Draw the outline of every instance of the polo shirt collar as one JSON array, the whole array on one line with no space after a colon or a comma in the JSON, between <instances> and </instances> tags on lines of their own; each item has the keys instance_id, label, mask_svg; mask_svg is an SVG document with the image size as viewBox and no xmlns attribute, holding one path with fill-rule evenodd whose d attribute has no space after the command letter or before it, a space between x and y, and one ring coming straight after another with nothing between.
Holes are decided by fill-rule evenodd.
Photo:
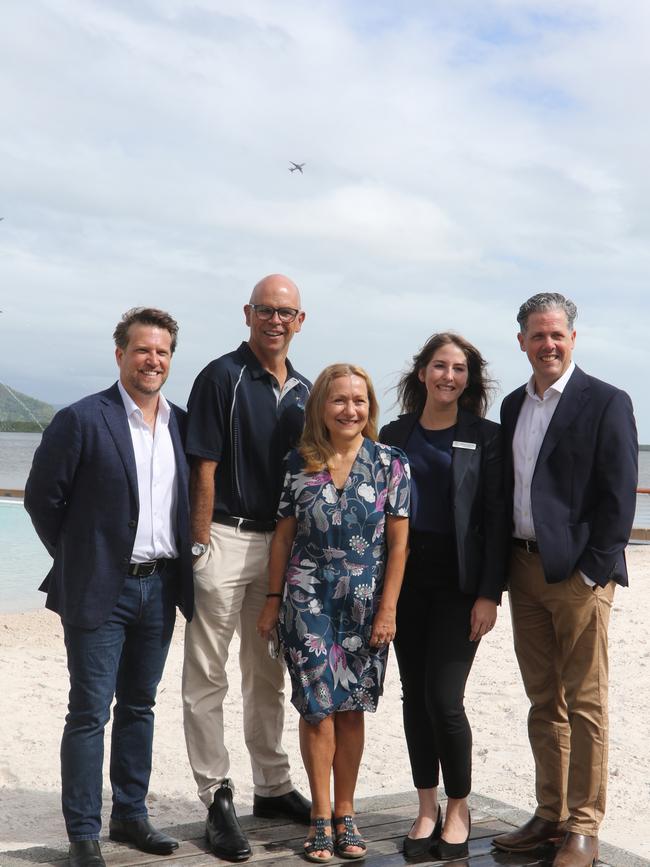
<instances>
[{"instance_id":1,"label":"polo shirt collar","mask_svg":"<svg viewBox=\"0 0 650 867\"><path fill-rule=\"evenodd\" d=\"M257 379L266 376L270 377L271 375L261 364L259 360L247 342L243 341L240 345L237 351L242 357L242 359L249 369L252 378ZM287 369L287 379L295 376L294 368L288 358L285 361Z\"/></svg>"}]
</instances>

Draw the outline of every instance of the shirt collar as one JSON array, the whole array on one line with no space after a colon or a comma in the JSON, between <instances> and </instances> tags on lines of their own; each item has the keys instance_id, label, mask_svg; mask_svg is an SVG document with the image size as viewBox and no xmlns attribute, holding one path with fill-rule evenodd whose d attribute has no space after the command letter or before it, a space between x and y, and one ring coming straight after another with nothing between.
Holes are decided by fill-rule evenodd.
<instances>
[{"instance_id":1,"label":"shirt collar","mask_svg":"<svg viewBox=\"0 0 650 867\"><path fill-rule=\"evenodd\" d=\"M117 384L128 417L135 413L142 419L143 415L141 410L123 386L119 379ZM168 422L170 413L170 406L163 394L159 392L158 417L161 422L165 424Z\"/></svg>"},{"instance_id":2,"label":"shirt collar","mask_svg":"<svg viewBox=\"0 0 650 867\"><path fill-rule=\"evenodd\" d=\"M540 399L535 390L535 378L533 374L526 385L526 392L530 397L539 401L550 397L550 393L554 392L561 396L575 368L575 362L571 361L570 365L564 373L559 379L546 389L546 390Z\"/></svg>"},{"instance_id":3,"label":"shirt collar","mask_svg":"<svg viewBox=\"0 0 650 867\"><path fill-rule=\"evenodd\" d=\"M247 341L243 341L238 349L244 361L250 369L251 376L256 379L265 376L270 377L272 376L262 365L250 346ZM287 357L285 361L287 372L287 378L294 376L294 368Z\"/></svg>"}]
</instances>

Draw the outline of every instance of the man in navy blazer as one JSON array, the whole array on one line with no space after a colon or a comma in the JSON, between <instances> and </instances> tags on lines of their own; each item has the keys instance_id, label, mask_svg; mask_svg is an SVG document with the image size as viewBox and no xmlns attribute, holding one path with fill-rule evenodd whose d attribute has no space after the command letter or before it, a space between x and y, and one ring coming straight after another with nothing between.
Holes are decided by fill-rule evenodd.
<instances>
[{"instance_id":1,"label":"man in navy blazer","mask_svg":"<svg viewBox=\"0 0 650 867\"><path fill-rule=\"evenodd\" d=\"M534 370L530 381L505 398L500 412L506 450L506 491L510 496L512 527L509 590L515 648L530 705L528 727L536 771L537 812L519 830L496 837L493 844L506 851L527 851L549 841L560 842L552 867L585 867L592 864L598 856L598 829L604 815L607 778L608 717L607 712L608 672L607 632L615 585L628 585L625 552L635 512L638 459L637 436L631 401L626 393L583 372L573 363L575 304L557 292L534 295L519 309L519 343Z\"/></svg>"},{"instance_id":2,"label":"man in navy blazer","mask_svg":"<svg viewBox=\"0 0 650 867\"><path fill-rule=\"evenodd\" d=\"M155 854L171 854L179 843L154 829L148 821L145 801L150 777L155 697L173 632L177 602L188 620L192 616L193 586L189 525L188 470L183 446L185 413L165 400L160 390L167 377L179 327L169 314L153 308L134 308L124 314L114 333L120 381L107 390L85 398L58 412L45 432L35 455L25 492L25 505L39 536L55 562L40 589L47 591L47 607L61 615L70 675L69 704L61 746L62 806L70 843L70 867L102 867L104 863L98 841L101 824L102 778L104 731L114 696L110 773L113 797L109 836Z\"/></svg>"}]
</instances>

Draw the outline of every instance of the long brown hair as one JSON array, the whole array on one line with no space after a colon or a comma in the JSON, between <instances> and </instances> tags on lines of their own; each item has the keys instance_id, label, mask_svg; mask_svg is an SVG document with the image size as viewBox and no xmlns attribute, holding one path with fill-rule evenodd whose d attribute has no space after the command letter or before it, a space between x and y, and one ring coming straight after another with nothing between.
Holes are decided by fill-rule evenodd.
<instances>
[{"instance_id":1,"label":"long brown hair","mask_svg":"<svg viewBox=\"0 0 650 867\"><path fill-rule=\"evenodd\" d=\"M368 420L362 431L363 436L375 440L377 436L377 420L379 408L372 382L367 372L361 367L344 363L328 365L318 376L313 386L305 408L305 425L298 449L304 460L306 472L316 472L324 468L334 453L329 437L329 433L323 421L324 409L333 381L343 376L357 376L365 381L368 395Z\"/></svg>"},{"instance_id":2,"label":"long brown hair","mask_svg":"<svg viewBox=\"0 0 650 867\"><path fill-rule=\"evenodd\" d=\"M445 345L454 344L462 351L466 358L468 369L468 383L458 402L460 407L476 415L484 417L487 411L495 384L487 373L487 363L477 348L460 335L453 332L441 332L431 336L417 354L413 358L413 365L400 379L397 386L398 400L404 413L415 413L419 416L423 412L427 397L426 385L419 379L419 372L427 366L438 349Z\"/></svg>"}]
</instances>

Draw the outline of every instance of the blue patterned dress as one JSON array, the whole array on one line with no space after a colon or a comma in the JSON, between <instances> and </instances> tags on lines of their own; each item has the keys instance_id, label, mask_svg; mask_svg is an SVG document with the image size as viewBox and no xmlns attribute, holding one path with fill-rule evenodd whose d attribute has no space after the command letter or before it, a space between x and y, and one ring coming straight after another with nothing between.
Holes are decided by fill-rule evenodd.
<instances>
[{"instance_id":1,"label":"blue patterned dress","mask_svg":"<svg viewBox=\"0 0 650 867\"><path fill-rule=\"evenodd\" d=\"M382 691L388 648L371 648L369 644L374 616L381 597L386 556L385 527L386 515L408 517L410 489L410 472L406 457L398 448L385 446L365 438L341 492L337 490L328 469L315 473L304 473L303 460L296 450L289 453L283 491L278 510L278 518L292 516L297 519L297 530L285 577L285 586L279 621L280 636L292 683L292 703L307 721L314 724L336 711L354 710L375 711Z\"/></svg>"}]
</instances>

